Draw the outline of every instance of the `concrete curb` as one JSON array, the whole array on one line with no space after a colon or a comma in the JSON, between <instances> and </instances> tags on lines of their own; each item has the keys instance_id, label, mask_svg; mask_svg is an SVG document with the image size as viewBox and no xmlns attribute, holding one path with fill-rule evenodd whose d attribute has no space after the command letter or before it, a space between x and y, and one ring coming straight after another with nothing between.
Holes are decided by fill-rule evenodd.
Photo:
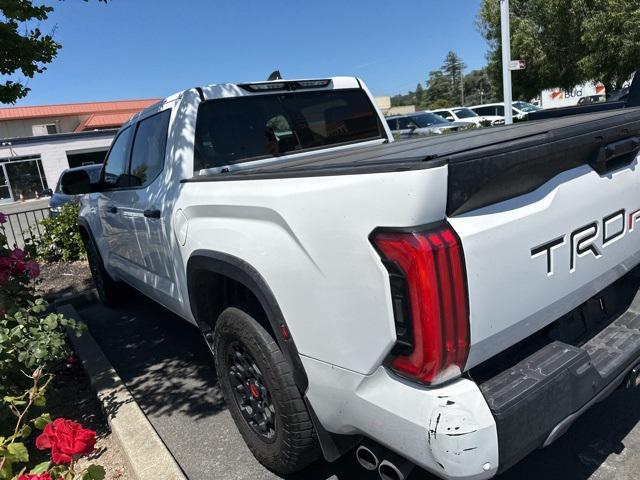
<instances>
[{"instance_id":1,"label":"concrete curb","mask_svg":"<svg viewBox=\"0 0 640 480\"><path fill-rule=\"evenodd\" d=\"M69 338L87 373L106 414L112 433L124 452L132 476L137 480L188 480L185 475L144 414L88 330L80 338L70 334ZM57 305L57 311L67 317L83 321L72 304Z\"/></svg>"}]
</instances>

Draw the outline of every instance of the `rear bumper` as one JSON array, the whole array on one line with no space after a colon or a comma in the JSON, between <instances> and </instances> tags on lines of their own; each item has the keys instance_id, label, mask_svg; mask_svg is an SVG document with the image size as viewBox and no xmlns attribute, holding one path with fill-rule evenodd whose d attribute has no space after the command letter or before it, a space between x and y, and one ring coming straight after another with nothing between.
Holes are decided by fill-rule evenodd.
<instances>
[{"instance_id":1,"label":"rear bumper","mask_svg":"<svg viewBox=\"0 0 640 480\"><path fill-rule=\"evenodd\" d=\"M351 435L364 435L441 478L477 480L493 477L498 469L498 442L495 422L479 387L471 380L461 379L438 388L424 388L399 379L382 367L367 377L305 356L301 357L310 382L306 396L320 422L325 429L336 434Z\"/></svg>"},{"instance_id":2,"label":"rear bumper","mask_svg":"<svg viewBox=\"0 0 640 480\"><path fill-rule=\"evenodd\" d=\"M564 433L575 420L592 405L605 397L621 384L630 371L640 362L640 294L637 294L630 307L597 335L579 348L560 342L553 342L509 369L481 384L480 388L496 421L498 436L500 464L499 471L503 471L516 463L536 448L548 445Z\"/></svg>"},{"instance_id":3,"label":"rear bumper","mask_svg":"<svg viewBox=\"0 0 640 480\"><path fill-rule=\"evenodd\" d=\"M593 404L603 399L620 385L631 370L640 363L640 292L628 308L591 340L579 347L557 341L546 345L515 365L484 381L458 380L436 388L424 388L401 379L381 367L373 374L366 376L303 356L302 361L310 379L307 397L324 428L333 433L349 435L363 435L383 445L439 477L447 479L485 479L509 468L537 448L548 445L565 432L573 422Z\"/></svg>"}]
</instances>

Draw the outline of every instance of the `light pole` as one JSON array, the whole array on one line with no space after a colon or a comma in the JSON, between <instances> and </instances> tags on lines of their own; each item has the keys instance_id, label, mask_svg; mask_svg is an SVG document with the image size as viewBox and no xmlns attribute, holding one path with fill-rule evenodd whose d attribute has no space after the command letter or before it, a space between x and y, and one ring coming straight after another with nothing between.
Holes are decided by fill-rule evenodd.
<instances>
[{"instance_id":1,"label":"light pole","mask_svg":"<svg viewBox=\"0 0 640 480\"><path fill-rule=\"evenodd\" d=\"M510 31L509 4L509 0L500 0L501 12L501 25L502 47L503 81L504 102L505 112L505 124L509 125L513 123L512 104L512 84L510 64L511 60Z\"/></svg>"}]
</instances>

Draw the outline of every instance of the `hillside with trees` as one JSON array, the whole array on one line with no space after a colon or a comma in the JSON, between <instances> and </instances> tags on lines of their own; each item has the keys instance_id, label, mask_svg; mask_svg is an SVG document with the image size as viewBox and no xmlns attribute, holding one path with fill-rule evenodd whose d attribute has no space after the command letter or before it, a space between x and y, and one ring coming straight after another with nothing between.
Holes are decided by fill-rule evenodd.
<instances>
[{"instance_id":1,"label":"hillside with trees","mask_svg":"<svg viewBox=\"0 0 640 480\"><path fill-rule=\"evenodd\" d=\"M419 83L414 91L410 91L406 94L393 96L391 100L393 106L414 105L419 109L435 109L447 107L466 105L472 105L489 102L497 101L498 97L495 85L491 80L486 68L471 71L465 75L464 71L467 66L457 53L450 51L445 58L440 69L429 72L424 84Z\"/></svg>"}]
</instances>

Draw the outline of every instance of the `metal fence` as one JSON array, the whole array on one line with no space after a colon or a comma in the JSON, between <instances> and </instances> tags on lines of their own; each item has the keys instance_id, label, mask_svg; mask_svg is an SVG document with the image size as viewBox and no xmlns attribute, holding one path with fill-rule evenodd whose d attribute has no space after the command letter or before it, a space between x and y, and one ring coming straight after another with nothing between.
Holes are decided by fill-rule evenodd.
<instances>
[{"instance_id":1,"label":"metal fence","mask_svg":"<svg viewBox=\"0 0 640 480\"><path fill-rule=\"evenodd\" d=\"M7 241L8 246L12 247L23 248L27 240L35 236L39 236L42 232L42 227L40 223L44 218L48 218L50 212L49 208L42 208L7 214L6 215L7 222L3 225Z\"/></svg>"}]
</instances>

